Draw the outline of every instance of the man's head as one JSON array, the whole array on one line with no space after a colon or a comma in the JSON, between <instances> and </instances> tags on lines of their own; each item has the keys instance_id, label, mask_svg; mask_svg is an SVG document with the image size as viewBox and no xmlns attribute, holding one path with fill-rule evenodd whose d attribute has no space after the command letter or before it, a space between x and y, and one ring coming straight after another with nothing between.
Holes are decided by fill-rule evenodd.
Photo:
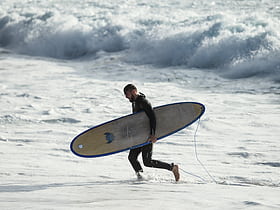
<instances>
[{"instance_id":1,"label":"man's head","mask_svg":"<svg viewBox=\"0 0 280 210\"><path fill-rule=\"evenodd\" d=\"M136 86L132 84L129 84L124 87L124 91L125 97L129 99L130 102L132 102L136 100L138 92L137 93L137 89Z\"/></svg>"}]
</instances>

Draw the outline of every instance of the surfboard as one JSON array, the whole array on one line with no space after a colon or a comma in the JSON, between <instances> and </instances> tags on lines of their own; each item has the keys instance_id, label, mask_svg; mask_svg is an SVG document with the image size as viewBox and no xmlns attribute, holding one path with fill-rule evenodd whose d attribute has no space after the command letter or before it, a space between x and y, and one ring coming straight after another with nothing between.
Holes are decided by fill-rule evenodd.
<instances>
[{"instance_id":1,"label":"surfboard","mask_svg":"<svg viewBox=\"0 0 280 210\"><path fill-rule=\"evenodd\" d=\"M72 141L70 146L71 150L75 155L88 158L105 156L142 146L150 143L147 141L150 131L149 119L144 111L127 115L104 123L91 128L76 136ZM158 140L162 139L179 131L185 128L193 123L201 117L205 111L205 107L203 104L195 102L180 102L159 106L154 108L157 122L156 131L156 135Z\"/></svg>"}]
</instances>

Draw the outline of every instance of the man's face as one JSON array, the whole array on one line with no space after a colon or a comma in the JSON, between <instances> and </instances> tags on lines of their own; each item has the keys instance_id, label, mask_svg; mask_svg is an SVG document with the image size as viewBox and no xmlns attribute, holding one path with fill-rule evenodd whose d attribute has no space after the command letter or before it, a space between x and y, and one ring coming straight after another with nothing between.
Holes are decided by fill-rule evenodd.
<instances>
[{"instance_id":1,"label":"man's face","mask_svg":"<svg viewBox=\"0 0 280 210\"><path fill-rule=\"evenodd\" d=\"M129 99L130 102L133 102L135 99L134 94L133 96L132 91L126 91L125 96L128 100Z\"/></svg>"}]
</instances>

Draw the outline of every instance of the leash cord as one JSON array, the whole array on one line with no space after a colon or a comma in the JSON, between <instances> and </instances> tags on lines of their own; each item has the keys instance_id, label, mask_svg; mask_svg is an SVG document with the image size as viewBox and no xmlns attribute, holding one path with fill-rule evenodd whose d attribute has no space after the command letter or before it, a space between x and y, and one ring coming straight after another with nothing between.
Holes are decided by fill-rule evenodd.
<instances>
[{"instance_id":1,"label":"leash cord","mask_svg":"<svg viewBox=\"0 0 280 210\"><path fill-rule=\"evenodd\" d=\"M207 181L201 177L192 173L188 172L181 168L178 168L185 173L200 179L201 180L206 183L207 183Z\"/></svg>"},{"instance_id":2,"label":"leash cord","mask_svg":"<svg viewBox=\"0 0 280 210\"><path fill-rule=\"evenodd\" d=\"M197 147L197 143L196 136L200 123L200 117L199 119L196 130L195 129L194 140L195 153L196 159L206 172L210 178L211 178L213 182L217 183L213 176L212 176L204 165L200 160L198 156Z\"/></svg>"}]
</instances>

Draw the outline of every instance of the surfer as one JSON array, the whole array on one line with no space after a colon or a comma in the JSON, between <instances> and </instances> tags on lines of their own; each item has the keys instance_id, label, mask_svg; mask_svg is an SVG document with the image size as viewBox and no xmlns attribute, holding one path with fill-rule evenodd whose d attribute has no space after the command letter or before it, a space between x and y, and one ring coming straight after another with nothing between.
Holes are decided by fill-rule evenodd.
<instances>
[{"instance_id":1,"label":"surfer","mask_svg":"<svg viewBox=\"0 0 280 210\"><path fill-rule=\"evenodd\" d=\"M152 159L152 155L153 143L157 142L157 137L155 136L156 126L156 119L155 114L151 105L143 93L138 92L136 86L132 84L129 84L124 87L124 92L125 96L132 104L132 109L133 113L141 111L145 111L150 121L150 137L146 140L152 143L130 150L128 158L132 166L135 171L138 178L140 179L142 178L141 173L143 170L141 165L137 159L140 153L142 152L142 157L144 165L148 167L160 168L169 170L173 172L176 181L179 181L180 176L179 171L179 167L173 163L169 164L161 161Z\"/></svg>"}]
</instances>

